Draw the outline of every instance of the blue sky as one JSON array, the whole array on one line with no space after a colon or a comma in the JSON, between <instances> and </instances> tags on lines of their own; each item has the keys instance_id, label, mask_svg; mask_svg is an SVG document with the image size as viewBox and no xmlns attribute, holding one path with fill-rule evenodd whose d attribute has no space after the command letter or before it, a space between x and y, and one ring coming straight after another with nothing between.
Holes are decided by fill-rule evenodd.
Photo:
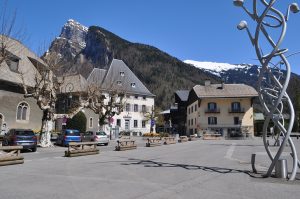
<instances>
[{"instance_id":1,"label":"blue sky","mask_svg":"<svg viewBox=\"0 0 300 199\"><path fill-rule=\"evenodd\" d=\"M62 27L68 19L73 19L86 26L96 25L104 28L131 42L137 42L154 46L181 60L190 59L200 61L206 61L232 63L257 63L255 51L251 44L245 32L236 30L236 25L243 19L250 21L249 17L240 9L233 6L232 0L127 0L12 0L8 0L8 6L10 10L16 9L18 25L24 26L29 37L25 42L28 47L36 51L42 43L48 43L55 37L59 35ZM289 53L300 51L300 13L295 15L291 15L288 25L288 32L282 47L290 49ZM300 54L290 58L293 72L300 74ZM287 4L298 0L291 1L289 0L278 0L278 6L280 10L286 10ZM249 23L251 29L254 30L254 24ZM253 2L250 0L244 0L248 3Z\"/></svg>"}]
</instances>

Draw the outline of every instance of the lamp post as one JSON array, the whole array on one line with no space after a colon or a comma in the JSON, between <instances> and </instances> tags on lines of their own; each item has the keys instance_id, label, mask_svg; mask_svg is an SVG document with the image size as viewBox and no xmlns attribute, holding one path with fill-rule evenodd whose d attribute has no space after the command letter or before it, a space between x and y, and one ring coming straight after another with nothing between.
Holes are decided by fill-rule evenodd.
<instances>
[{"instance_id":1,"label":"lamp post","mask_svg":"<svg viewBox=\"0 0 300 199\"><path fill-rule=\"evenodd\" d=\"M286 55L287 49L280 48L286 33L288 19L290 12L295 13L299 12L299 6L295 2L289 5L285 15L277 9L274 6L277 0L269 0L269 2L262 0L261 1L253 0L252 9L251 11L246 8L244 4L244 0L234 0L233 2L235 6L240 7L245 11L256 24L255 34L253 37L246 21L241 21L237 27L240 30L246 30L251 42L255 49L259 61L261 65L258 82L258 88L259 98L264 110L266 117L263 128L263 142L268 155L272 162L266 174L266 178L270 176L275 166L281 162L281 155L288 142L291 149L291 153L293 160L292 171L290 175L288 176L289 180L294 180L300 163L298 159L296 150L293 142L290 136L294 121L294 110L293 105L286 91L289 83L291 72L291 68ZM267 128L271 120L279 130L284 139L275 156L273 156L266 141L267 133ZM283 111L290 113L290 121L286 129L284 122ZM264 48L261 41L263 37L270 45L272 49ZM273 40L272 36L279 36L278 40ZM281 72L283 66L286 71L286 74ZM260 7L261 12L257 12Z\"/></svg>"},{"instance_id":2,"label":"lamp post","mask_svg":"<svg viewBox=\"0 0 300 199\"><path fill-rule=\"evenodd\" d=\"M72 96L71 92L73 91L74 87L74 86L70 81L67 85L66 83L65 90L65 94L67 93L69 94L68 99L64 99L64 115L66 112L66 102L68 107L71 103ZM67 121L67 118L64 116L62 124L62 128L65 129Z\"/></svg>"}]
</instances>

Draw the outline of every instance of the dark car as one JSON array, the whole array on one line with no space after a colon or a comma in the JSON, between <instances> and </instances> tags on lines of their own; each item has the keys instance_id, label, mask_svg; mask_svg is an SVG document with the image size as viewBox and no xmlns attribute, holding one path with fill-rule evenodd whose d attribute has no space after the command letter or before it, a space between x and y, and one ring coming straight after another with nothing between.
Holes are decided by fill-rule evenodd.
<instances>
[{"instance_id":1,"label":"dark car","mask_svg":"<svg viewBox=\"0 0 300 199\"><path fill-rule=\"evenodd\" d=\"M70 142L81 142L81 138L80 133L78 130L70 129L66 129L64 130L58 135L57 139L56 144L64 146L68 146Z\"/></svg>"},{"instance_id":2,"label":"dark car","mask_svg":"<svg viewBox=\"0 0 300 199\"><path fill-rule=\"evenodd\" d=\"M29 149L34 152L37 150L37 138L33 131L30 129L10 129L8 133L4 136L3 141L3 145L8 146L23 146L23 149Z\"/></svg>"},{"instance_id":3,"label":"dark car","mask_svg":"<svg viewBox=\"0 0 300 199\"><path fill-rule=\"evenodd\" d=\"M88 131L81 134L82 143L83 142L87 142L94 141L94 132L92 131Z\"/></svg>"}]
</instances>

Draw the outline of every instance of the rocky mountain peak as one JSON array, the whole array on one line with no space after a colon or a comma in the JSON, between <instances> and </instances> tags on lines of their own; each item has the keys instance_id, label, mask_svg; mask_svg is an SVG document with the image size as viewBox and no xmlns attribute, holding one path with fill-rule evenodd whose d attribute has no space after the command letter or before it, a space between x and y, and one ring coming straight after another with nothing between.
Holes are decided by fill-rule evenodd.
<instances>
[{"instance_id":1,"label":"rocky mountain peak","mask_svg":"<svg viewBox=\"0 0 300 199\"><path fill-rule=\"evenodd\" d=\"M62 39L66 39L70 42L74 42L78 44L82 48L84 48L86 45L85 39L88 32L88 28L87 27L72 19L69 19L65 25L63 27L60 36L58 37Z\"/></svg>"}]
</instances>

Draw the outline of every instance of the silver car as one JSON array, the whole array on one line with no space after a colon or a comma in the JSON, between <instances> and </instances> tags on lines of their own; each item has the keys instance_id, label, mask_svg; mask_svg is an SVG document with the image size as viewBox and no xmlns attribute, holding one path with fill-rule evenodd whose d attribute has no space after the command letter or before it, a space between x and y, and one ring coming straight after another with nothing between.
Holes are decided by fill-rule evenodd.
<instances>
[{"instance_id":1,"label":"silver car","mask_svg":"<svg viewBox=\"0 0 300 199\"><path fill-rule=\"evenodd\" d=\"M103 145L107 146L109 142L109 138L107 134L103 131L96 131L98 132L94 132L94 139L93 141L97 142L99 144L105 144Z\"/></svg>"}]
</instances>

